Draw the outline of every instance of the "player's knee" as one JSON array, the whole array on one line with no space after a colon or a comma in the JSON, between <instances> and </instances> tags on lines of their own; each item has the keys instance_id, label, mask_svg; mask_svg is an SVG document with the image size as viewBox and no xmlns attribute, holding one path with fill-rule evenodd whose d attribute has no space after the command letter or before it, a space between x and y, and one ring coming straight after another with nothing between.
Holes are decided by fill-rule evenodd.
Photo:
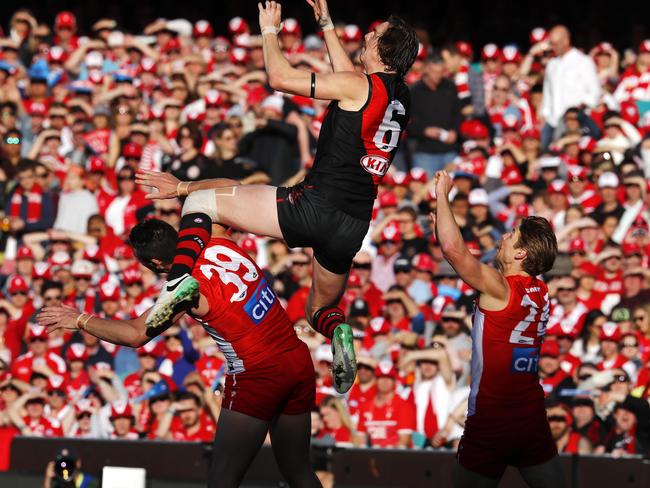
<instances>
[{"instance_id":1,"label":"player's knee","mask_svg":"<svg viewBox=\"0 0 650 488\"><path fill-rule=\"evenodd\" d=\"M182 210L182 216L193 213L203 213L209 216L213 222L218 222L217 203L216 195L214 190L199 190L189 194L185 201Z\"/></svg>"}]
</instances>

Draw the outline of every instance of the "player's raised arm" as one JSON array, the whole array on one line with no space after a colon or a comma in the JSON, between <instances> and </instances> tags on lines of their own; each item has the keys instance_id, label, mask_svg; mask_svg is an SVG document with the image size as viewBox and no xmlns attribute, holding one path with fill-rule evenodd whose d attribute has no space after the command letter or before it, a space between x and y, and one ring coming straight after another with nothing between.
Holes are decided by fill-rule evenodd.
<instances>
[{"instance_id":1,"label":"player's raised arm","mask_svg":"<svg viewBox=\"0 0 650 488\"><path fill-rule=\"evenodd\" d=\"M367 99L369 87L367 79L365 75L354 71L324 74L317 74L292 67L281 51L278 42L277 35L280 29L281 15L281 7L279 3L266 1L265 6L258 2L260 27L262 34L265 66L270 86L277 90L297 95L321 99L345 101L358 101L362 103Z\"/></svg>"},{"instance_id":2,"label":"player's raised arm","mask_svg":"<svg viewBox=\"0 0 650 488\"><path fill-rule=\"evenodd\" d=\"M335 72L348 71L354 71L354 65L345 50L338 36L330 15L327 2L326 0L306 0L309 5L313 8L315 17L322 30L332 68Z\"/></svg>"},{"instance_id":3,"label":"player's raised arm","mask_svg":"<svg viewBox=\"0 0 650 488\"><path fill-rule=\"evenodd\" d=\"M448 173L444 171L440 171L435 174L437 203L435 220L437 236L444 256L465 282L480 293L486 294L498 300L507 302L509 295L509 287L503 275L493 268L479 262L476 258L472 256L466 245L453 215L448 198L451 189L453 185L453 181Z\"/></svg>"}]
</instances>

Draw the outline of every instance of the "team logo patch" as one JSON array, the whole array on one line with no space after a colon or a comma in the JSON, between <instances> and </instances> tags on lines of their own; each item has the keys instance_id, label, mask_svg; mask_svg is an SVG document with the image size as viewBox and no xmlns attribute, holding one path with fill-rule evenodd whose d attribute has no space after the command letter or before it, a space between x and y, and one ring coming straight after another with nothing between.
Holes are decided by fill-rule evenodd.
<instances>
[{"instance_id":1,"label":"team logo patch","mask_svg":"<svg viewBox=\"0 0 650 488\"><path fill-rule=\"evenodd\" d=\"M511 371L513 373L537 373L538 369L539 348L514 348L512 356Z\"/></svg>"},{"instance_id":2,"label":"team logo patch","mask_svg":"<svg viewBox=\"0 0 650 488\"><path fill-rule=\"evenodd\" d=\"M254 323L257 325L264 319L274 304L277 300L277 297L265 279L262 279L254 292L244 306L244 310Z\"/></svg>"},{"instance_id":3,"label":"team logo patch","mask_svg":"<svg viewBox=\"0 0 650 488\"><path fill-rule=\"evenodd\" d=\"M360 159L360 163L364 170L376 176L380 176L381 177L385 175L390 165L389 160L381 156L373 155L365 155Z\"/></svg>"}]
</instances>

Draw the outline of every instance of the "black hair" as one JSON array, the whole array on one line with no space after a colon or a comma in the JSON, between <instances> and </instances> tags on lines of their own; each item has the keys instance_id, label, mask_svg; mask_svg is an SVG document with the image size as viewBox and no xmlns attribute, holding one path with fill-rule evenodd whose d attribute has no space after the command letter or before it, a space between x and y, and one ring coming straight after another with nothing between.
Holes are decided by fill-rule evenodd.
<instances>
[{"instance_id":1,"label":"black hair","mask_svg":"<svg viewBox=\"0 0 650 488\"><path fill-rule=\"evenodd\" d=\"M201 149L203 142L203 136L201 131L197 125L193 123L189 123L180 126L177 133L177 142L180 146L181 137L181 133L184 129L189 130L193 143L194 149Z\"/></svg>"},{"instance_id":2,"label":"black hair","mask_svg":"<svg viewBox=\"0 0 650 488\"><path fill-rule=\"evenodd\" d=\"M444 61L439 50L435 49L431 53L427 58L425 63L436 64L442 64L445 62Z\"/></svg>"},{"instance_id":3,"label":"black hair","mask_svg":"<svg viewBox=\"0 0 650 488\"><path fill-rule=\"evenodd\" d=\"M194 393L187 391L182 393L176 398L177 403L178 402L185 400L192 400L199 409L202 405L201 400Z\"/></svg>"},{"instance_id":4,"label":"black hair","mask_svg":"<svg viewBox=\"0 0 650 488\"><path fill-rule=\"evenodd\" d=\"M61 282L49 280L43 283L41 290L41 296L43 296L48 290L52 289L56 289L62 292L63 290L63 285Z\"/></svg>"},{"instance_id":5,"label":"black hair","mask_svg":"<svg viewBox=\"0 0 650 488\"><path fill-rule=\"evenodd\" d=\"M378 53L381 61L391 71L395 71L399 77L404 77L414 62L417 56L419 44L415 30L401 18L396 16L390 16L388 20L389 26L378 39Z\"/></svg>"},{"instance_id":6,"label":"black hair","mask_svg":"<svg viewBox=\"0 0 650 488\"><path fill-rule=\"evenodd\" d=\"M8 109L12 112L13 116L16 116L18 111L18 107L16 103L11 101L6 101L2 103L0 103L0 110Z\"/></svg>"},{"instance_id":7,"label":"black hair","mask_svg":"<svg viewBox=\"0 0 650 488\"><path fill-rule=\"evenodd\" d=\"M28 171L35 171L37 164L35 161L28 159L21 159L17 166L16 167L16 173L20 173Z\"/></svg>"},{"instance_id":8,"label":"black hair","mask_svg":"<svg viewBox=\"0 0 650 488\"><path fill-rule=\"evenodd\" d=\"M130 232L128 242L132 247L136 258L146 267L154 271L159 272L160 270L155 267L152 262L153 259L158 259L166 264L171 264L173 260L178 235L176 230L170 225L162 220L154 219L149 219L135 225Z\"/></svg>"},{"instance_id":9,"label":"black hair","mask_svg":"<svg viewBox=\"0 0 650 488\"><path fill-rule=\"evenodd\" d=\"M582 347L583 353L587 353L588 346L588 342L590 331L594 324L597 319L605 316L600 309L592 310L587 313L584 320L583 325L578 337L580 339L582 339Z\"/></svg>"}]
</instances>

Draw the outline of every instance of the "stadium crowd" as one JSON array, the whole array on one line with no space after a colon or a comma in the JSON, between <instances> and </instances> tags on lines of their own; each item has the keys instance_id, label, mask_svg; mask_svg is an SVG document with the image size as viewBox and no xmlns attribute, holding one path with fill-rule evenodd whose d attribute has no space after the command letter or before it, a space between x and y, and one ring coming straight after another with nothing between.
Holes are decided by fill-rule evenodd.
<instances>
[{"instance_id":1,"label":"stadium crowd","mask_svg":"<svg viewBox=\"0 0 650 488\"><path fill-rule=\"evenodd\" d=\"M540 215L551 220L562 254L546 277L552 302L540 355L513 362L515 371L538 371L547 400L549 422L560 452L623 455L650 453L650 211L650 39L621 53L606 41L582 51L572 46L569 31L559 26L530 32L530 46L472 46L462 40L433 48L422 31L420 55L408 75L412 101L412 120L392 167L380 185L371 230L354 262L343 301L358 345L358 383L342 398L331 387L329 344L309 327L303 312L310 283L310 249L288 249L283 242L232 231L233 238L260 264L288 311L297 334L310 346L318 376L317 405L312 418L313 436L321 442L382 448L455 448L462 434L469 389L473 292L443 259L428 214L437 207L431 174L441 168L454 172L452 211L474 256L491 264L501 235L525 216ZM292 184L301 180L311 165L326 104L321 101L273 93L267 86L260 40L245 18L230 19L227 32L215 33L209 21L157 20L135 36L121 31L114 19L98 19L90 32L79 32L72 12L60 12L51 26L18 9L0 39L0 188L2 262L0 312L0 469L7 469L11 439L17 435L211 442L220 410L219 386L225 371L223 357L199 323L188 319L138 350L110 345L82 332L49 334L34 321L41 306L63 303L106 318L133 318L150 308L163 282L137 263L126 239L135 222L154 216L178 227L181 200L149 200L134 181L137 170L166 170L182 180L225 177L248 183ZM292 65L319 72L330 70L322 38L287 18L279 39ZM367 26L336 25L347 52L356 60Z\"/></svg>"}]
</instances>

